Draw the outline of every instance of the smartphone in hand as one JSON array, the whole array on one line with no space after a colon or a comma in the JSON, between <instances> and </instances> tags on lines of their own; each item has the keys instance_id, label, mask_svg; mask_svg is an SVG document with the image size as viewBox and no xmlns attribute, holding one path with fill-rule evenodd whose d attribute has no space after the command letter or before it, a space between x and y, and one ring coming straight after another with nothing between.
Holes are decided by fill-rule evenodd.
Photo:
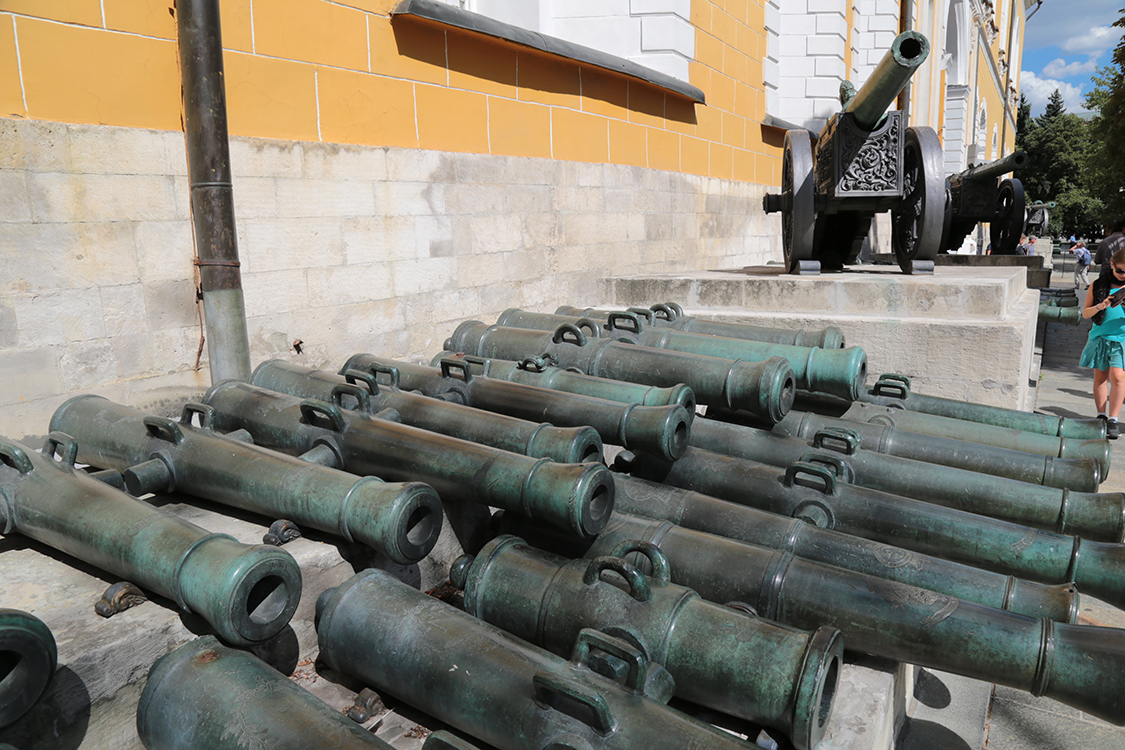
<instances>
[{"instance_id":1,"label":"smartphone in hand","mask_svg":"<svg viewBox=\"0 0 1125 750\"><path fill-rule=\"evenodd\" d=\"M1116 292L1110 295L1110 306L1116 306L1121 305L1125 300L1125 287L1123 287Z\"/></svg>"}]
</instances>

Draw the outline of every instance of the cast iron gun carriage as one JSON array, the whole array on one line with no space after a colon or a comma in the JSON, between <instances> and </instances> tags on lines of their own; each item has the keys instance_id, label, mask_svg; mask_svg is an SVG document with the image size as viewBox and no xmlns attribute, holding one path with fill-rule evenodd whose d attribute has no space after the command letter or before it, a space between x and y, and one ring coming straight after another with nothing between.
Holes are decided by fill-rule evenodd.
<instances>
[{"instance_id":1,"label":"cast iron gun carriage","mask_svg":"<svg viewBox=\"0 0 1125 750\"><path fill-rule=\"evenodd\" d=\"M905 273L931 272L940 245L946 208L942 147L934 130L925 126L907 127L905 112L888 109L930 52L928 39L916 31L900 33L863 87L857 91L848 81L841 85L842 112L830 118L813 147L808 130L788 130L784 143L781 193L766 195L763 206L767 213L782 212L784 256L790 273L817 273L822 269L838 269L856 260L875 214L889 210L892 215L892 243L897 261Z\"/></svg>"}]
</instances>

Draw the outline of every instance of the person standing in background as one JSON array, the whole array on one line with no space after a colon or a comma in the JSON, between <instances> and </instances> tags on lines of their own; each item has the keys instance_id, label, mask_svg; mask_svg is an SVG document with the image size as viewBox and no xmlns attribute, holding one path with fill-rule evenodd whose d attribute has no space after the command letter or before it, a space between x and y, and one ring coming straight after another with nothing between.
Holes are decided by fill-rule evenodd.
<instances>
[{"instance_id":1,"label":"person standing in background","mask_svg":"<svg viewBox=\"0 0 1125 750\"><path fill-rule=\"evenodd\" d=\"M1101 274L1089 287L1082 312L1083 319L1093 319L1094 324L1089 333L1088 341L1080 356L1079 366L1094 368L1093 395L1099 418L1107 419L1107 438L1116 440L1120 435L1118 419L1125 395L1125 313L1124 298L1115 301L1112 295L1125 287L1125 246L1119 248L1102 268Z\"/></svg>"},{"instance_id":2,"label":"person standing in background","mask_svg":"<svg viewBox=\"0 0 1125 750\"><path fill-rule=\"evenodd\" d=\"M1074 274L1075 286L1076 292L1080 293L1089 285L1088 274L1088 269L1091 262L1091 256L1084 241L1078 241L1068 250L1075 254L1076 262Z\"/></svg>"},{"instance_id":3,"label":"person standing in background","mask_svg":"<svg viewBox=\"0 0 1125 750\"><path fill-rule=\"evenodd\" d=\"M1105 227L1106 237L1098 245L1093 262L1103 267L1109 263L1111 258L1118 249L1125 246L1125 217L1116 219Z\"/></svg>"}]
</instances>

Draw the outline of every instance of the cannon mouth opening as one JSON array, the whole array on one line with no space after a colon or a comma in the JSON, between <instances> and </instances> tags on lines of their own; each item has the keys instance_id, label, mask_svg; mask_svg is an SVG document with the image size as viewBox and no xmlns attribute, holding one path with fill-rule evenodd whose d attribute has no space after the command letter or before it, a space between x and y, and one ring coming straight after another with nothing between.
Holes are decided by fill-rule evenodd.
<instances>
[{"instance_id":1,"label":"cannon mouth opening","mask_svg":"<svg viewBox=\"0 0 1125 750\"><path fill-rule=\"evenodd\" d=\"M592 493L588 505L589 519L599 524L606 519L610 512L612 507L612 494L609 486L605 484L599 483Z\"/></svg>"},{"instance_id":2,"label":"cannon mouth opening","mask_svg":"<svg viewBox=\"0 0 1125 750\"><path fill-rule=\"evenodd\" d=\"M589 442L583 447L577 463L603 463L604 459L601 447L597 444L593 442Z\"/></svg>"},{"instance_id":3,"label":"cannon mouth opening","mask_svg":"<svg viewBox=\"0 0 1125 750\"><path fill-rule=\"evenodd\" d=\"M23 654L17 651L9 650L0 650L0 696L4 695L11 688L14 694L23 691L18 683L22 683L22 676L27 670ZM5 702L0 699L0 703Z\"/></svg>"},{"instance_id":4,"label":"cannon mouth opening","mask_svg":"<svg viewBox=\"0 0 1125 750\"><path fill-rule=\"evenodd\" d=\"M818 730L824 729L830 717L838 681L840 665L840 659L834 654L825 672L824 684L822 689L817 707L816 721Z\"/></svg>"},{"instance_id":5,"label":"cannon mouth opening","mask_svg":"<svg viewBox=\"0 0 1125 750\"><path fill-rule=\"evenodd\" d=\"M273 622L285 612L288 606L290 598L290 590L286 582L281 576L273 575L267 575L255 583L248 593L245 605L248 618L253 625L266 626Z\"/></svg>"},{"instance_id":6,"label":"cannon mouth opening","mask_svg":"<svg viewBox=\"0 0 1125 750\"><path fill-rule=\"evenodd\" d=\"M689 432L688 424L683 421L678 421L671 436L671 446L670 455L674 458L679 458L686 450L688 442Z\"/></svg>"},{"instance_id":7,"label":"cannon mouth opening","mask_svg":"<svg viewBox=\"0 0 1125 750\"><path fill-rule=\"evenodd\" d=\"M405 539L410 545L420 548L426 548L433 538L436 530L435 515L432 509L426 506L419 506L411 512L405 524Z\"/></svg>"},{"instance_id":8,"label":"cannon mouth opening","mask_svg":"<svg viewBox=\"0 0 1125 750\"><path fill-rule=\"evenodd\" d=\"M794 404L797 390L795 378L791 376L785 378L784 384L781 389L779 402L781 406L781 418L789 412Z\"/></svg>"},{"instance_id":9,"label":"cannon mouth opening","mask_svg":"<svg viewBox=\"0 0 1125 750\"><path fill-rule=\"evenodd\" d=\"M924 49L923 45L919 39L912 37L907 37L900 42L899 51L901 55L905 60L910 61L914 60L923 54Z\"/></svg>"}]
</instances>

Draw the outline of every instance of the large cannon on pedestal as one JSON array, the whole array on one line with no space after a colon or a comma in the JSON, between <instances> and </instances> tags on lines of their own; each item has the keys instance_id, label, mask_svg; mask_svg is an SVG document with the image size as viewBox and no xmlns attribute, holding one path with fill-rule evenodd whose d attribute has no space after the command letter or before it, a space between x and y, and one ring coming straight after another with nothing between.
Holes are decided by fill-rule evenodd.
<instances>
[{"instance_id":1,"label":"large cannon on pedestal","mask_svg":"<svg viewBox=\"0 0 1125 750\"><path fill-rule=\"evenodd\" d=\"M1025 151L1016 151L1002 159L971 167L949 179L949 208L941 246L941 252L949 252L961 246L965 238L980 221L989 223L992 254L1014 254L1024 229L1026 212L1024 191L1020 180L1013 178L998 181L997 178L1007 173L1026 167L1029 161Z\"/></svg>"},{"instance_id":2,"label":"large cannon on pedestal","mask_svg":"<svg viewBox=\"0 0 1125 750\"><path fill-rule=\"evenodd\" d=\"M907 127L904 111L886 111L928 55L931 46L924 35L910 30L898 36L863 87L857 91L846 81L840 86L843 111L830 119L812 147L810 132L798 129L787 131L784 144L781 194L768 194L763 202L766 213L782 212L784 257L790 273L816 273L823 269L838 269L856 260L875 214L888 210L892 215L892 244L900 267L905 273L931 272L941 242L946 206L942 148L935 132L929 127Z\"/></svg>"}]
</instances>

